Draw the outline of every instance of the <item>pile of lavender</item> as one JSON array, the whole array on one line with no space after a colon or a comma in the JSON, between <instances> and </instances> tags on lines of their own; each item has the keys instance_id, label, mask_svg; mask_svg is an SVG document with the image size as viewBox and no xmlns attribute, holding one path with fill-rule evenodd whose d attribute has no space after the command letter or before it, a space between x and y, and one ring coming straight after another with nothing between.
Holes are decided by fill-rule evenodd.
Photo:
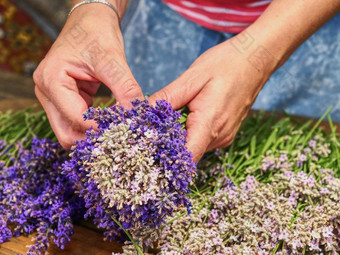
<instances>
[{"instance_id":1,"label":"pile of lavender","mask_svg":"<svg viewBox=\"0 0 340 255\"><path fill-rule=\"evenodd\" d=\"M188 197L189 185L195 175L195 164L192 159L192 155L185 146L186 142L186 132L178 121L181 116L179 112L173 110L170 104L165 101L158 101L154 107L146 101L134 100L132 104L133 108L129 110L117 105L105 108L91 108L84 114L85 119L95 120L99 126L97 130L91 129L86 132L86 139L77 142L71 150L71 159L64 164L64 172L68 178L77 184L77 190L84 201L87 209L86 217L94 218L94 223L99 227L105 229L104 236L109 240L115 240L122 235L120 223L124 229L130 230L144 228L157 229L163 224L165 216L172 216L173 212L179 208L185 208L190 211L190 202Z\"/></svg>"},{"instance_id":2,"label":"pile of lavender","mask_svg":"<svg viewBox=\"0 0 340 255\"><path fill-rule=\"evenodd\" d=\"M59 247L62 248L68 243L73 232L73 220L81 215L82 202L79 198L74 196L74 185L68 180L66 176L61 174L62 164L66 158L66 152L62 149L58 143L52 142L48 139L42 139L34 138L30 143L29 148L26 149L23 144L28 141L17 142L13 144L7 144L5 140L0 140L0 153L1 157L0 166L0 243L5 242L12 238L23 234L26 235L35 234L34 240L34 244L29 247L27 254L45 254L51 240Z\"/></svg>"},{"instance_id":3,"label":"pile of lavender","mask_svg":"<svg viewBox=\"0 0 340 255\"><path fill-rule=\"evenodd\" d=\"M327 134L316 127L309 129L308 124L293 126L289 117L277 122L273 116L263 122L263 116L248 119L231 147L208 153L198 166L198 175L190 195L193 206L190 216L182 209L177 210L174 217L168 217L164 226L158 230L142 229L131 231L133 243L126 240L123 254L139 254L186 255L203 254L252 254L256 255L283 254L340 254L340 170L339 137L330 119L331 135ZM139 250L135 249L138 244Z\"/></svg>"},{"instance_id":4,"label":"pile of lavender","mask_svg":"<svg viewBox=\"0 0 340 255\"><path fill-rule=\"evenodd\" d=\"M253 176L249 176L238 188L229 181L225 182L223 187L219 188L207 198L203 195L192 200L193 204L198 206L194 209L192 214L188 215L183 211L178 211L174 218L168 218L168 224L159 232L142 229L137 231L133 235L144 249L144 254L190 254L226 254L230 255L239 254L338 254L340 247L340 180L335 178L331 170L323 170L321 179L317 180L311 175L301 172L295 173L287 171L283 174L277 174L273 179L273 183L259 183ZM138 254L133 246L128 241L124 247L124 254Z\"/></svg>"},{"instance_id":5,"label":"pile of lavender","mask_svg":"<svg viewBox=\"0 0 340 255\"><path fill-rule=\"evenodd\" d=\"M132 109L128 110L118 105L105 108L89 108L84 118L97 121L98 127L88 130L84 140L76 142L70 153L63 150L53 141L32 137L51 137L51 130L45 126L47 122L45 115L28 114L21 112L13 119L11 114L0 115L0 172L0 244L14 236L37 233L35 242L27 254L44 254L52 240L61 248L69 241L73 231L73 223L76 214L93 221L97 227L103 229L105 239L122 241L123 255L158 254L164 255L229 254L265 255L274 254L340 254L340 138L327 112L313 127L310 121L301 123L289 116L278 121L274 115L266 117L261 113L246 119L231 146L207 153L196 166L185 146L186 131L180 123L181 114L173 110L167 101L158 101L155 107L145 101L134 100ZM329 121L330 132L325 132L318 126L326 116ZM18 118L24 121L15 122Z\"/></svg>"}]
</instances>

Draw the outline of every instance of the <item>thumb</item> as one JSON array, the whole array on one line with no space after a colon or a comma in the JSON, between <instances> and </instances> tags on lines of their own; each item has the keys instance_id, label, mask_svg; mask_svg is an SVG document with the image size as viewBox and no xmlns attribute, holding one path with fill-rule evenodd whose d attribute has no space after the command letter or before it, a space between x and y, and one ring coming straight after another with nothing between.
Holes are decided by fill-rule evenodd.
<instances>
[{"instance_id":1,"label":"thumb","mask_svg":"<svg viewBox=\"0 0 340 255\"><path fill-rule=\"evenodd\" d=\"M131 108L131 100L137 98L142 99L144 98L142 90L133 76L125 60L119 61L112 59L106 63L107 64L97 72L98 79L104 83L112 92L114 96L121 105L127 108Z\"/></svg>"},{"instance_id":2,"label":"thumb","mask_svg":"<svg viewBox=\"0 0 340 255\"><path fill-rule=\"evenodd\" d=\"M169 102L174 109L178 109L189 103L200 91L204 85L207 81L202 77L188 69L188 70L179 77L174 81L162 89L150 96L149 102L154 105L157 100L161 100L163 99Z\"/></svg>"}]
</instances>

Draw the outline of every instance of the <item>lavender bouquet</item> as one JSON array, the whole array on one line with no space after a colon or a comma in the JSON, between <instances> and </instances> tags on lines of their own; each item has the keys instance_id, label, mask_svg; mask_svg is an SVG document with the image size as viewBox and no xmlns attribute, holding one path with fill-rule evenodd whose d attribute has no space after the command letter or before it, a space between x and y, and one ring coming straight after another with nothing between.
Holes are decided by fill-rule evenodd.
<instances>
[{"instance_id":1,"label":"lavender bouquet","mask_svg":"<svg viewBox=\"0 0 340 255\"><path fill-rule=\"evenodd\" d=\"M91 119L96 121L98 125L98 130L91 129L86 132L86 139L77 142L71 150L71 159L64 164L64 174L77 185L77 190L84 201L87 209L86 217L93 217L95 225L106 230L104 234L107 239L112 240L122 237L121 227L128 230L143 228L157 229L162 225L166 216L172 216L173 211L183 207L190 211L190 202L187 194L190 190L188 186L195 175L195 164L192 159L192 155L186 148L186 132L178 121L181 116L179 112L173 110L170 104L165 101L158 101L154 107L146 101L134 100L132 109L128 110L116 105L104 109L98 108L90 108L84 115L85 119Z\"/></svg>"}]
</instances>

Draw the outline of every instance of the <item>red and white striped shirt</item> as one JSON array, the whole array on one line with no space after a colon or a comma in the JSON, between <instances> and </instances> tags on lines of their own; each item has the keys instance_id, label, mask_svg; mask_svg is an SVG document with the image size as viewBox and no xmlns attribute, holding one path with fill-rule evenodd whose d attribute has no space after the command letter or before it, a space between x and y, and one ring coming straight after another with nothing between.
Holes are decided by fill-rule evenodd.
<instances>
[{"instance_id":1,"label":"red and white striped shirt","mask_svg":"<svg viewBox=\"0 0 340 255\"><path fill-rule=\"evenodd\" d=\"M272 0L163 0L168 6L186 18L192 21L210 29L220 31L232 33L239 33L256 20L260 16L270 3Z\"/></svg>"}]
</instances>

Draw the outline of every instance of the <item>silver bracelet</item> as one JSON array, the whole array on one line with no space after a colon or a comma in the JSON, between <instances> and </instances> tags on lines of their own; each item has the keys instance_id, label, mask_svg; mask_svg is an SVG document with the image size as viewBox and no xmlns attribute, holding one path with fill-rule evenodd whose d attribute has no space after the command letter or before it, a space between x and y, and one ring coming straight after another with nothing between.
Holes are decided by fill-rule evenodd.
<instances>
[{"instance_id":1,"label":"silver bracelet","mask_svg":"<svg viewBox=\"0 0 340 255\"><path fill-rule=\"evenodd\" d=\"M87 0L80 2L73 7L70 11L68 15L69 17L73 11L80 6L86 4L95 3L99 3L104 4L110 7L116 14L120 22L120 17L116 8L110 3L106 1L102 0Z\"/></svg>"}]
</instances>

